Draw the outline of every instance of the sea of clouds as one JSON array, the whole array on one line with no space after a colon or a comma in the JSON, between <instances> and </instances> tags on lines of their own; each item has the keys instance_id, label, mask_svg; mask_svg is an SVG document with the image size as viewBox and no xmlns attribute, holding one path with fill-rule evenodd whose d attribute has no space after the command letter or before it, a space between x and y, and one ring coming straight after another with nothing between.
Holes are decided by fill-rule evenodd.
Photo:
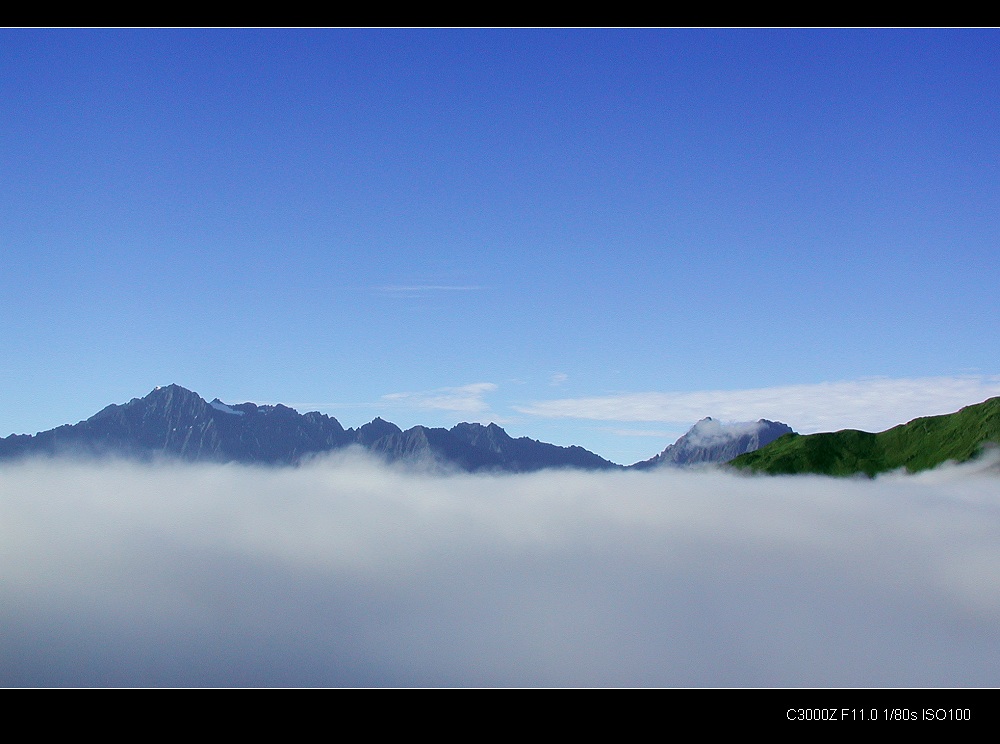
<instances>
[{"instance_id":1,"label":"sea of clouds","mask_svg":"<svg viewBox=\"0 0 1000 744\"><path fill-rule=\"evenodd\" d=\"M1000 672L1000 478L996 458L916 475L889 474L874 480L812 477L748 477L720 471L586 472L554 471L525 475L465 475L387 467L355 452L292 468L40 460L0 465L0 681L6 686L310 686L904 686L999 686Z\"/></svg>"}]
</instances>

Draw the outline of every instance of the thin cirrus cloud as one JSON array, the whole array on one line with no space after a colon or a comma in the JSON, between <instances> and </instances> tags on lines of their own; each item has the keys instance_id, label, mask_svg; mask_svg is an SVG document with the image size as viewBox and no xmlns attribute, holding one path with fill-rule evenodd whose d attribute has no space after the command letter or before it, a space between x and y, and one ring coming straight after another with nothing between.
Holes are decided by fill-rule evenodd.
<instances>
[{"instance_id":1,"label":"thin cirrus cloud","mask_svg":"<svg viewBox=\"0 0 1000 744\"><path fill-rule=\"evenodd\" d=\"M483 286L475 285L424 284L411 284L407 285L390 285L380 286L375 288L378 293L385 296L402 297L423 297L439 293L468 292L483 290Z\"/></svg>"},{"instance_id":2,"label":"thin cirrus cloud","mask_svg":"<svg viewBox=\"0 0 1000 744\"><path fill-rule=\"evenodd\" d=\"M661 439L677 436L675 432L660 430L632 429L623 428L604 428L603 430L618 436L627 437L647 437Z\"/></svg>"},{"instance_id":3,"label":"thin cirrus cloud","mask_svg":"<svg viewBox=\"0 0 1000 744\"><path fill-rule=\"evenodd\" d=\"M879 378L741 390L721 390L671 393L667 392L627 393L594 397L541 401L515 409L521 413L546 418L557 418L667 423L696 421L707 416L723 420L744 421L763 418L781 421L804 433L851 428L880 431L921 416L944 414L1000 394L1000 376L960 376L899 379Z\"/></svg>"},{"instance_id":4,"label":"thin cirrus cloud","mask_svg":"<svg viewBox=\"0 0 1000 744\"><path fill-rule=\"evenodd\" d=\"M495 383L481 382L457 387L447 387L435 389L430 391L393 393L382 396L383 401L391 404L413 408L439 410L466 413L481 413L489 410L489 405L484 399L485 395L499 389Z\"/></svg>"}]
</instances>

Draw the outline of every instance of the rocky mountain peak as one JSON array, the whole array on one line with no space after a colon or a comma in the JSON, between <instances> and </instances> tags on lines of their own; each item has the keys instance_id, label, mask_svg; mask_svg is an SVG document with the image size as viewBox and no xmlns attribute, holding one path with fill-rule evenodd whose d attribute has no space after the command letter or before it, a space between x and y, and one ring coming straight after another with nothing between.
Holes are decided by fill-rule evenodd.
<instances>
[{"instance_id":1,"label":"rocky mountain peak","mask_svg":"<svg viewBox=\"0 0 1000 744\"><path fill-rule=\"evenodd\" d=\"M752 422L723 423L710 417L706 417L698 422L674 443L670 445L655 457L631 466L637 469L647 469L664 465L681 466L710 464L727 462L740 455L757 450L785 434L794 432L787 424L762 419Z\"/></svg>"}]
</instances>

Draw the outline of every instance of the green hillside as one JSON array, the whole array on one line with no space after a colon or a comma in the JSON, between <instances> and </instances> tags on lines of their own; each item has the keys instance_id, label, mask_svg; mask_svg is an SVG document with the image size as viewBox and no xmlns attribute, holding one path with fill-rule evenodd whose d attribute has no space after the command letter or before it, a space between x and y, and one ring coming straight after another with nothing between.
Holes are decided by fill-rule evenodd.
<instances>
[{"instance_id":1,"label":"green hillside","mask_svg":"<svg viewBox=\"0 0 1000 744\"><path fill-rule=\"evenodd\" d=\"M950 414L920 418L877 434L853 430L808 435L786 434L767 446L734 459L729 464L737 468L772 474L791 474L810 473L843 476L864 473L870 476L903 467L912 472L928 469L950 460L961 462L975 457L986 443L1000 443L1000 396Z\"/></svg>"}]
</instances>

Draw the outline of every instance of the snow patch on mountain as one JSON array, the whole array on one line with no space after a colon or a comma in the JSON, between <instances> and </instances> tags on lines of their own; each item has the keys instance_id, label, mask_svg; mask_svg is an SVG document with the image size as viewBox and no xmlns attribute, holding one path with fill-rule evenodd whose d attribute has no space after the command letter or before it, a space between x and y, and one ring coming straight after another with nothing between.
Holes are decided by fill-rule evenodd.
<instances>
[{"instance_id":1,"label":"snow patch on mountain","mask_svg":"<svg viewBox=\"0 0 1000 744\"><path fill-rule=\"evenodd\" d=\"M241 416L245 415L243 411L236 410L223 403L217 398L212 401L208 404L216 410L226 413Z\"/></svg>"}]
</instances>

